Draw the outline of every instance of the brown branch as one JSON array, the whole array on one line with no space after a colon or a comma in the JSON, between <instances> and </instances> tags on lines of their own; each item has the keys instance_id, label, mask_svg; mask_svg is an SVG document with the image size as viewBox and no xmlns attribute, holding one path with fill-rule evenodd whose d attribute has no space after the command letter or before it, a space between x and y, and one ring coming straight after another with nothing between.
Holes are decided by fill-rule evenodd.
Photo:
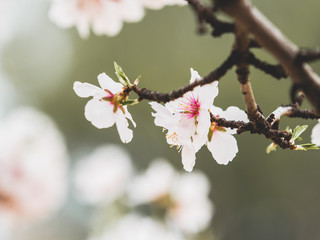
<instances>
[{"instance_id":1,"label":"brown branch","mask_svg":"<svg viewBox=\"0 0 320 240\"><path fill-rule=\"evenodd\" d=\"M285 78L287 78L287 75L281 65L273 65L261 60L257 58L256 58L254 54L250 52L248 56L248 63L268 74L278 79Z\"/></svg>"},{"instance_id":2,"label":"brown branch","mask_svg":"<svg viewBox=\"0 0 320 240\"><path fill-rule=\"evenodd\" d=\"M205 21L212 26L213 30L212 34L214 37L218 37L225 33L230 33L234 32L234 24L218 20L215 16L212 8L208 7L207 7L198 0L187 0L190 6L191 6L198 16L199 26L200 32L203 32L203 23L202 25L203 20Z\"/></svg>"},{"instance_id":3,"label":"brown branch","mask_svg":"<svg viewBox=\"0 0 320 240\"><path fill-rule=\"evenodd\" d=\"M312 119L320 119L320 115L317 115L314 111L305 109L293 108L285 115L291 118L295 118Z\"/></svg>"},{"instance_id":4,"label":"brown branch","mask_svg":"<svg viewBox=\"0 0 320 240\"><path fill-rule=\"evenodd\" d=\"M290 149L295 149L294 145L290 142L290 140L292 136L291 134L285 131L281 131L276 129L272 129L270 125L267 121L263 122L260 121L260 125L253 122L250 122L246 123L242 121L229 121L223 118L218 118L211 114L211 120L212 122L216 122L219 126L234 129L238 129L237 132L239 134L245 132L249 132L252 134L261 134L265 136L266 138L270 139L282 148L285 149L289 148Z\"/></svg>"},{"instance_id":5,"label":"brown branch","mask_svg":"<svg viewBox=\"0 0 320 240\"><path fill-rule=\"evenodd\" d=\"M320 48L312 50L308 49L300 49L300 50L296 56L296 60L295 58L296 63L310 62L315 60L319 60L320 58Z\"/></svg>"},{"instance_id":6,"label":"brown branch","mask_svg":"<svg viewBox=\"0 0 320 240\"><path fill-rule=\"evenodd\" d=\"M320 78L307 63L297 63L296 60L299 51L298 47L289 41L266 17L247 0L214 0L217 7L235 19L236 24L240 25L247 29L252 34L253 34L258 44L272 54L279 62L283 67L288 76L290 76L294 84L300 86L306 96L313 106L317 114L320 114Z\"/></svg>"},{"instance_id":7,"label":"brown branch","mask_svg":"<svg viewBox=\"0 0 320 240\"><path fill-rule=\"evenodd\" d=\"M155 92L145 88L138 88L137 86L133 86L132 89L139 97L139 101L144 99L159 102L163 102L165 103L181 97L186 93L193 90L196 86L202 86L219 80L223 76L225 75L227 71L231 68L238 62L239 56L238 52L233 51L230 55L218 68L213 71L208 75L204 77L200 80L197 80L177 90L173 91L169 93L165 93Z\"/></svg>"}]
</instances>

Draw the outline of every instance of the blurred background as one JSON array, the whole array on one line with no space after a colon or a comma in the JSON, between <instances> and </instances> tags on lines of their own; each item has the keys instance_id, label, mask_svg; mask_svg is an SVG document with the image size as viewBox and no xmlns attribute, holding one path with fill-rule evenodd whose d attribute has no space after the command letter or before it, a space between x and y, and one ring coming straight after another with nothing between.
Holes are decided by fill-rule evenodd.
<instances>
[{"instance_id":1,"label":"blurred background","mask_svg":"<svg viewBox=\"0 0 320 240\"><path fill-rule=\"evenodd\" d=\"M122 67L129 78L134 79L141 73L142 77L139 85L156 91L168 92L187 84L190 78L190 66L198 71L201 76L208 74L226 59L233 43L233 35L228 35L214 39L208 33L200 36L196 32L196 18L188 7L168 6L159 11L147 10L142 21L138 23L125 23L121 32L116 37L96 36L91 33L89 38L82 39L74 27L69 29L61 29L48 20L49 1L37 0L1 0L0 11L0 115L2 125L14 111L22 106L32 107L49 117L63 138L68 152L67 162L69 173L65 184L69 186L65 202L60 210L49 218L23 230L23 234L19 233L17 239L41 240L45 239L78 240L87 239L92 226L88 216L97 210L84 204L75 198L72 176L78 161L93 152L95 148L103 144L115 144L121 146L129 155L137 172L147 168L154 158L164 157L178 170L182 170L180 155L175 149L168 146L161 128L155 126L150 105L145 101L129 109L137 125L132 142L125 145L121 142L115 127L101 130L94 127L84 117L84 106L88 100L79 98L72 89L74 81L87 82L97 85L97 74L104 72L116 81L113 64L114 60ZM239 152L232 162L226 166L218 165L205 147L198 153L195 169L204 172L209 179L211 187L210 198L214 204L215 212L209 227L198 239L244 240L249 239L320 239L320 233L320 187L320 164L319 151L303 151L279 150L268 155L264 152L270 141L261 136L244 133L237 136ZM306 47L319 47L320 37L320 30L318 26L320 2L311 0L301 1L273 1L253 0L254 4L283 31L286 36L299 46ZM289 79L276 80L252 68L251 80L256 99L266 116L280 105L289 103L289 92L291 84ZM214 104L224 109L232 105L244 109L242 97L233 69L219 81L219 94ZM316 122L282 118L281 127L309 124L309 128L302 136L305 142L310 142L310 133ZM273 58L261 50L254 50L257 55L266 60L275 63ZM6 148L6 135L1 133L3 148ZM320 64L313 63L314 70L320 73ZM309 107L308 103L304 103L303 107Z\"/></svg>"}]
</instances>

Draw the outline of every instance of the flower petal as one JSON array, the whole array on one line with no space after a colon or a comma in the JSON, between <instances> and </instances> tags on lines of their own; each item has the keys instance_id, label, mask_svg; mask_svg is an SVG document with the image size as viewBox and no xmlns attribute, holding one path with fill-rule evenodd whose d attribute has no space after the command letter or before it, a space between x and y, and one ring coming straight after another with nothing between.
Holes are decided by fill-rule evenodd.
<instances>
[{"instance_id":1,"label":"flower petal","mask_svg":"<svg viewBox=\"0 0 320 240\"><path fill-rule=\"evenodd\" d=\"M128 106L124 106L125 112L125 117L130 120L134 127L136 127L136 124L133 119L131 114L128 112L127 107Z\"/></svg>"},{"instance_id":2,"label":"flower petal","mask_svg":"<svg viewBox=\"0 0 320 240\"><path fill-rule=\"evenodd\" d=\"M204 136L206 137L208 135L209 129L211 125L210 114L207 109L200 109L199 114L197 118L198 123L197 126L197 132L200 136Z\"/></svg>"},{"instance_id":3,"label":"flower petal","mask_svg":"<svg viewBox=\"0 0 320 240\"><path fill-rule=\"evenodd\" d=\"M85 116L87 119L89 121L96 127L100 129L102 128L106 128L111 127L114 123L115 121L113 115L113 105L110 103L105 101L101 101L96 99L92 99L86 104L85 109Z\"/></svg>"},{"instance_id":4,"label":"flower petal","mask_svg":"<svg viewBox=\"0 0 320 240\"><path fill-rule=\"evenodd\" d=\"M82 83L77 81L73 83L73 88L75 92L79 97L86 98L90 96L93 96L98 92L102 90L100 88L89 83Z\"/></svg>"},{"instance_id":5,"label":"flower petal","mask_svg":"<svg viewBox=\"0 0 320 240\"><path fill-rule=\"evenodd\" d=\"M207 146L213 157L217 162L219 164L227 165L231 160L232 161L238 151L237 142L235 138L231 135L226 132L215 131L214 133L211 141L207 143Z\"/></svg>"},{"instance_id":6,"label":"flower petal","mask_svg":"<svg viewBox=\"0 0 320 240\"><path fill-rule=\"evenodd\" d=\"M199 101L201 105L201 108L209 109L213 103L215 98L218 94L219 93L218 86L218 81L216 81L214 82L200 87L198 91Z\"/></svg>"},{"instance_id":7,"label":"flower petal","mask_svg":"<svg viewBox=\"0 0 320 240\"><path fill-rule=\"evenodd\" d=\"M220 117L222 117L228 120L232 120L239 121L249 122L249 120L246 113L242 110L237 107L233 106L231 106L227 108L226 111L223 112ZM233 129L227 128L227 131L231 134L236 134L237 130L238 129Z\"/></svg>"},{"instance_id":8,"label":"flower petal","mask_svg":"<svg viewBox=\"0 0 320 240\"><path fill-rule=\"evenodd\" d=\"M185 144L182 149L181 154L183 166L186 171L190 172L192 171L195 164L196 157L195 156L196 152L192 144L190 142L189 144Z\"/></svg>"},{"instance_id":9,"label":"flower petal","mask_svg":"<svg viewBox=\"0 0 320 240\"><path fill-rule=\"evenodd\" d=\"M190 68L191 74L191 76L190 83L194 82L196 80L201 80L201 77L197 71L192 68Z\"/></svg>"},{"instance_id":10,"label":"flower petal","mask_svg":"<svg viewBox=\"0 0 320 240\"><path fill-rule=\"evenodd\" d=\"M100 85L102 89L106 89L110 91L115 94L122 91L122 84L119 83L112 80L109 76L104 73L102 73L98 75L98 80Z\"/></svg>"},{"instance_id":11,"label":"flower petal","mask_svg":"<svg viewBox=\"0 0 320 240\"><path fill-rule=\"evenodd\" d=\"M120 109L119 111L118 109L114 115L115 120L117 129L121 140L123 143L127 143L131 141L133 137L133 131L127 127L129 126L129 125L127 120L125 116Z\"/></svg>"},{"instance_id":12,"label":"flower petal","mask_svg":"<svg viewBox=\"0 0 320 240\"><path fill-rule=\"evenodd\" d=\"M312 143L318 145L316 146L320 146L320 121L319 119L318 124L316 124L312 131L311 137L311 141Z\"/></svg>"}]
</instances>

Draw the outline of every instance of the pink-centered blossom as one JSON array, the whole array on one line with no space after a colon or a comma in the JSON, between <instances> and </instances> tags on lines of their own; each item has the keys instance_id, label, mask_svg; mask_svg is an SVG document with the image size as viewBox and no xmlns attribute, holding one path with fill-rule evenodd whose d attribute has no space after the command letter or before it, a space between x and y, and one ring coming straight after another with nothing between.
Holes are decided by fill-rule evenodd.
<instances>
[{"instance_id":1,"label":"pink-centered blossom","mask_svg":"<svg viewBox=\"0 0 320 240\"><path fill-rule=\"evenodd\" d=\"M84 38L89 36L91 27L95 34L100 35L104 34L110 36L114 36L118 34L123 26L123 22L138 22L144 17L144 9L141 0L53 0L49 13L49 18L61 28L68 28L75 26L79 32L80 36Z\"/></svg>"},{"instance_id":2,"label":"pink-centered blossom","mask_svg":"<svg viewBox=\"0 0 320 240\"><path fill-rule=\"evenodd\" d=\"M131 129L128 128L129 124L127 119L129 119L135 127L136 125L127 109L127 106L123 106L120 102L127 97L123 91L123 85L119 83L115 82L108 76L104 73L98 75L98 80L101 88L100 88L89 83L74 82L73 88L76 94L80 97L85 98L90 97L94 97L85 105L85 117L96 127L100 129L104 128L108 128L116 124L116 126L122 142L127 143L131 141L133 137L133 133Z\"/></svg>"},{"instance_id":3,"label":"pink-centered blossom","mask_svg":"<svg viewBox=\"0 0 320 240\"><path fill-rule=\"evenodd\" d=\"M196 87L193 91L187 93L182 97L165 104L165 106L154 102L150 103L155 113L151 114L155 117L155 124L162 127L167 130L166 138L169 144L177 147L181 152L183 166L186 171L192 171L195 164L196 157L196 153L205 143L214 158L219 164L226 164L232 160L238 151L236 139L232 136L236 131L216 126L218 125L214 122L211 122L211 114L217 117L222 117L231 120L243 120L248 121L245 112L235 107L230 107L225 111L212 105L215 97L218 95L218 82ZM201 78L195 70L191 69L191 82Z\"/></svg>"},{"instance_id":4,"label":"pink-centered blossom","mask_svg":"<svg viewBox=\"0 0 320 240\"><path fill-rule=\"evenodd\" d=\"M211 123L209 110L213 103L214 99L218 94L218 81L202 86L197 86L194 90L187 93L182 97L167 103L164 106L155 102L150 103L151 106L156 112L152 114L155 118L155 124L168 130L166 137L167 141L170 145L177 146L178 149L181 150L183 167L187 171L192 171L194 166L196 157L195 156L196 152L205 144ZM201 78L197 71L191 69L191 75L190 84L196 80L200 80Z\"/></svg>"}]
</instances>

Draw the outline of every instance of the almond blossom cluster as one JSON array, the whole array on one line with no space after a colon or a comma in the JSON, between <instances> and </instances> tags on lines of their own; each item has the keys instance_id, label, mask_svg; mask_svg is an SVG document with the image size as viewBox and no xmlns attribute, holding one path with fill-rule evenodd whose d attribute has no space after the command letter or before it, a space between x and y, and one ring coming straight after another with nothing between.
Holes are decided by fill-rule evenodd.
<instances>
[{"instance_id":1,"label":"almond blossom cluster","mask_svg":"<svg viewBox=\"0 0 320 240\"><path fill-rule=\"evenodd\" d=\"M228 120L237 120L248 121L247 116L245 112L236 107L230 107L225 111L217 107L213 106L214 99L218 94L218 82L196 87L193 91L186 93L183 97L167 103L163 106L155 102L150 103L155 113L151 114L155 117L155 124L162 127L168 131L166 137L168 144L176 146L181 151L183 167L187 171L192 171L195 164L196 154L204 144L207 146L213 157L219 164L228 164L235 157L238 150L236 139L232 135L236 133L235 130L219 127L216 122L211 122L210 114L218 117L222 117ZM190 83L201 78L195 70L191 69L191 76Z\"/></svg>"},{"instance_id":2,"label":"almond blossom cluster","mask_svg":"<svg viewBox=\"0 0 320 240\"><path fill-rule=\"evenodd\" d=\"M236 140L233 136L237 131L217 126L217 123L211 121L211 115L224 118L228 120L235 120L248 121L247 116L245 112L236 107L229 107L225 111L213 105L214 100L218 93L218 81L203 86L199 86L188 92L182 97L167 103L164 106L155 102L151 102L150 105L155 112L151 114L155 117L155 125L160 126L167 130L166 138L169 145L176 146L181 153L183 166L186 171L192 171L195 164L196 154L204 145L206 145L217 163L226 165L236 156L238 149ZM128 128L128 118L135 127L136 125L127 109L128 97L128 89L133 86L127 77L119 66L115 64L117 77L122 84L113 81L110 77L103 73L98 76L98 80L101 88L88 83L75 82L73 88L76 94L81 97L93 97L85 106L85 116L92 124L98 128L106 128L111 127L115 122L122 142L127 143L131 141L133 136L132 130ZM190 83L202 78L195 70L191 69ZM131 103L137 103L137 101L131 101Z\"/></svg>"},{"instance_id":3,"label":"almond blossom cluster","mask_svg":"<svg viewBox=\"0 0 320 240\"><path fill-rule=\"evenodd\" d=\"M138 22L144 17L144 8L156 9L160 9L167 5L186 5L186 0L53 0L49 13L49 18L61 28L69 28L75 25L81 37L85 38L89 36L91 27L95 34L113 36L117 35L121 30L124 22Z\"/></svg>"}]
</instances>

